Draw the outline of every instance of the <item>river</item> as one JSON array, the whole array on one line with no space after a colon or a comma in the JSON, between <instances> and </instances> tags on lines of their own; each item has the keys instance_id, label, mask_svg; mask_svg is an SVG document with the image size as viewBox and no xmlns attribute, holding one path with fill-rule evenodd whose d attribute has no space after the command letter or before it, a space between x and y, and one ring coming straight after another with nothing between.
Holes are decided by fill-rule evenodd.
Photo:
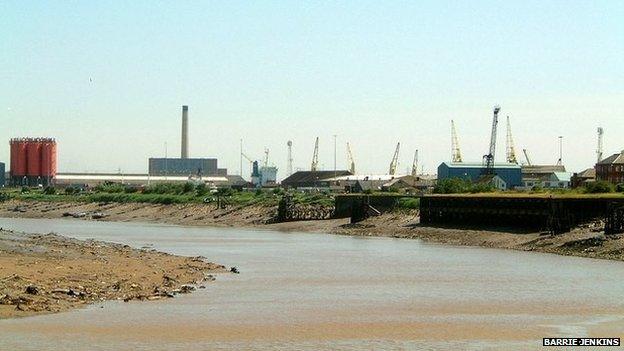
<instances>
[{"instance_id":1,"label":"river","mask_svg":"<svg viewBox=\"0 0 624 351\"><path fill-rule=\"evenodd\" d=\"M240 268L241 274L219 274L216 281L193 293L164 301L148 302L107 302L64 313L0 321L0 350L6 350L301 350L353 350L540 349L542 337L565 336L586 336L621 337L624 329L624 263L547 254L429 244L417 240L339 236L320 234L266 231L251 229L188 227L155 224L100 222L59 219L0 219L1 228L38 233L53 232L81 239L92 238L140 247L148 245L160 250L181 255L203 256L214 262Z\"/></svg>"}]
</instances>

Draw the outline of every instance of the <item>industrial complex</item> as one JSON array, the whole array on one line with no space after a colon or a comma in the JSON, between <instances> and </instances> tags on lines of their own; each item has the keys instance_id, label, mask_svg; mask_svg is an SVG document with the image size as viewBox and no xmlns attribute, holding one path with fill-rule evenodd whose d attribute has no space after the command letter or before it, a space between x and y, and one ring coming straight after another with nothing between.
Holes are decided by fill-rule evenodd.
<instances>
[{"instance_id":1,"label":"industrial complex","mask_svg":"<svg viewBox=\"0 0 624 351\"><path fill-rule=\"evenodd\" d=\"M348 169L319 170L319 137L315 140L310 169L293 172L292 149L293 141L287 140L288 160L286 175L282 181L278 183L278 168L269 163L269 150L265 148L262 160L249 158L243 151L241 139L241 175L229 175L227 168L219 167L217 157L189 157L189 106L182 106L180 157L148 157L146 173L133 174L113 173L83 173L57 172L57 141L52 138L15 138L10 140L10 165L7 171L4 163L0 163L0 170L5 176L0 179L0 186L95 186L102 183L119 183L139 186L165 182L204 182L212 187L259 188L281 187L303 191L325 190L333 192L355 192L399 190L412 193L430 193L438 181L455 178L474 183L488 184L501 191L509 190L560 189L582 186L597 180L617 184L624 183L624 151L602 159L602 146L603 128L598 128L598 139L597 160L595 166L576 173L569 173L561 161L561 147L558 163L550 165L536 165L531 162L527 149L522 150L525 161L521 163L518 159L511 130L510 117L506 118L505 163L495 163L500 106L494 106L489 147L480 162L465 162L460 146L455 121L451 120L451 160L439 163L436 176L418 173L418 150L415 150L410 174L398 174L397 169L400 147L398 142L385 174L357 174L355 160L350 143L346 145ZM243 158L250 162L250 174L246 180L242 175Z\"/></svg>"}]
</instances>

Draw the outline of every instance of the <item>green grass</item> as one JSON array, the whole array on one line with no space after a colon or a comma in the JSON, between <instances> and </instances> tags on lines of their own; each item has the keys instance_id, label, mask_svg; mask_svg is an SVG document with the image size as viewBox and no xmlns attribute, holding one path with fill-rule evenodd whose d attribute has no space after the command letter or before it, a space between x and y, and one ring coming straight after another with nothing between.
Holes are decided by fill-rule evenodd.
<instances>
[{"instance_id":1,"label":"green grass","mask_svg":"<svg viewBox=\"0 0 624 351\"><path fill-rule=\"evenodd\" d=\"M129 203L176 204L192 203L216 202L219 195L227 203L233 205L277 205L281 195L275 194L271 191L228 191L222 190L217 194L210 193L203 188L174 184L173 186L157 186L144 189L131 188L112 185L95 188L93 192L69 193L59 190L55 194L47 193L42 189L25 189L9 188L0 190L0 201L12 199L31 201L67 202L106 202Z\"/></svg>"}]
</instances>

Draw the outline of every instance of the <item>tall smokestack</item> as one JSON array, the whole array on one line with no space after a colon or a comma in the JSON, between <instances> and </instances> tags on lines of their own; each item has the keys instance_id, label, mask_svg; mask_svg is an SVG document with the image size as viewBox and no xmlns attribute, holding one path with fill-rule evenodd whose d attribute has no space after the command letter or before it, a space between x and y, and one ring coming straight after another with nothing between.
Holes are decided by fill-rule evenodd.
<instances>
[{"instance_id":1,"label":"tall smokestack","mask_svg":"<svg viewBox=\"0 0 624 351\"><path fill-rule=\"evenodd\" d=\"M182 124L181 147L181 158L184 159L188 158L188 106L183 104L182 109Z\"/></svg>"}]
</instances>

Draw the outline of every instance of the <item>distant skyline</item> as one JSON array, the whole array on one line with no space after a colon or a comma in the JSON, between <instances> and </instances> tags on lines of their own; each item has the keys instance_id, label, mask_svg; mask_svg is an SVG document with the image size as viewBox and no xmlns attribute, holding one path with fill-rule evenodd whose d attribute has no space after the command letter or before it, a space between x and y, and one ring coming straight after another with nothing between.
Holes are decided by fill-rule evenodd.
<instances>
[{"instance_id":1,"label":"distant skyline","mask_svg":"<svg viewBox=\"0 0 624 351\"><path fill-rule=\"evenodd\" d=\"M590 167L596 162L597 127L604 127L604 156L624 150L624 1L475 1L469 2L413 1L375 2L371 1L315 2L292 1L76 2L46 1L8 1L0 3L0 153L0 161L9 165L9 139L13 137L55 137L59 144L59 172L147 172L148 157L164 157L166 142L169 156L180 156L181 105L189 105L189 157L217 157L231 175L239 172L239 139L243 139L245 154L261 160L267 147L270 151L269 162L279 168L278 179L286 177L287 141L293 140L294 168L309 169L316 136L320 138L319 165L325 169L334 169L333 134L338 136L338 168L347 169L346 142L351 142L359 173L386 173L397 142L401 142L399 173L410 168L415 148L427 173L435 173L439 163L451 158L450 119L455 120L464 162L479 162L488 149L493 105L501 105L496 161L505 160L505 116L510 115L518 159L523 160L522 149L526 147L534 164L554 164L558 158L558 136L563 136L563 161L570 173ZM248 178L248 161L243 161L243 175Z\"/></svg>"}]
</instances>

